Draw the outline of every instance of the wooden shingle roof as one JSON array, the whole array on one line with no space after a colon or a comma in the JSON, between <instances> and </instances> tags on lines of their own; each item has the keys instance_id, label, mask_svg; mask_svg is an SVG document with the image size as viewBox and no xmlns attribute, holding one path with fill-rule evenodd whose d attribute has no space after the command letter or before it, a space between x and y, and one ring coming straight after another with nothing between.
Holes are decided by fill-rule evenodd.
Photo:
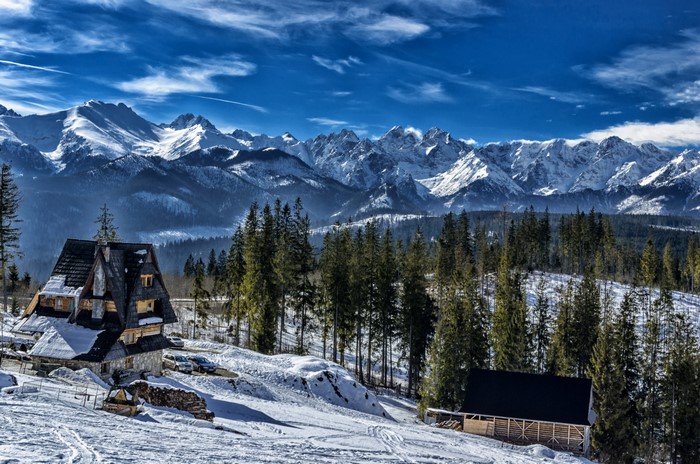
<instances>
[{"instance_id":1,"label":"wooden shingle roof","mask_svg":"<svg viewBox=\"0 0 700 464\"><path fill-rule=\"evenodd\" d=\"M480 415L577 425L590 425L590 407L592 384L591 379L571 378L525 373L476 369L470 369L464 402L460 412Z\"/></svg>"}]
</instances>

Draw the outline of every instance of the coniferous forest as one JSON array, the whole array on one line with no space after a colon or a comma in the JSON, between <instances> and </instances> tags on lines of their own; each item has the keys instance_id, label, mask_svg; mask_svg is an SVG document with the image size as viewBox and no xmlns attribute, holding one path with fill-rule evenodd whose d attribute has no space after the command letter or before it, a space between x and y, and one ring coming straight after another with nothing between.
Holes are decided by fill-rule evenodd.
<instances>
[{"instance_id":1,"label":"coniferous forest","mask_svg":"<svg viewBox=\"0 0 700 464\"><path fill-rule=\"evenodd\" d=\"M684 244L666 228L650 229L640 247L638 235L615 232L614 219L592 211L561 215L554 222L548 213L535 213L532 208L517 216L491 214L486 222L465 212L442 217L437 239L428 240L419 225L408 235L369 220L359 226L337 223L324 233L320 247L313 246L311 223L299 199L292 206L280 203L251 206L244 223L235 231L227 249L211 250L207 259L188 257L182 271L191 281L199 322L205 325L212 300L224 301L224 314L234 343L265 353L308 353L311 337L321 337L323 356L354 370L358 381L376 386L397 387L394 374L397 364L404 370L403 394L419 399L419 410L432 407L454 410L460 408L471 367L590 378L593 382L596 420L592 433L593 452L601 462L663 461L696 463L700 458L700 344L690 314L674 309L672 291L696 292L700 275L700 247L694 233L683 234ZM575 276L556 288L557 298L551 298L548 272ZM612 281L630 284L619 305L613 301ZM528 302L525 284L529 278L537 281L534 301ZM289 317L294 323L293 345L283 340Z\"/></svg>"}]
</instances>

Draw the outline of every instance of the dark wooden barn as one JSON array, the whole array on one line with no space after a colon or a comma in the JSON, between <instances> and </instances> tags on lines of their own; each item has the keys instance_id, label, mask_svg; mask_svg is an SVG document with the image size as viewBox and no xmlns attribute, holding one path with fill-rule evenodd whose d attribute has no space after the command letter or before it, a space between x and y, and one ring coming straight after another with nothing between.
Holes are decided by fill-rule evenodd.
<instances>
[{"instance_id":1,"label":"dark wooden barn","mask_svg":"<svg viewBox=\"0 0 700 464\"><path fill-rule=\"evenodd\" d=\"M470 369L464 403L459 412L464 414L463 431L518 444L543 444L554 449L574 452L586 455L589 449L590 437L590 428L596 416L592 409L592 383L590 379L570 378L524 373L475 369Z\"/></svg>"}]
</instances>

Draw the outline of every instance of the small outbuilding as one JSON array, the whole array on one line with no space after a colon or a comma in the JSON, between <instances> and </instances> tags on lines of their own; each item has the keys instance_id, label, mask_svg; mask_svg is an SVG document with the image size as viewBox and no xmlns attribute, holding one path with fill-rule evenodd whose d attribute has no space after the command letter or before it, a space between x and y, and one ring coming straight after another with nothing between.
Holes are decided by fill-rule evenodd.
<instances>
[{"instance_id":1,"label":"small outbuilding","mask_svg":"<svg viewBox=\"0 0 700 464\"><path fill-rule=\"evenodd\" d=\"M590 441L590 429L596 417L592 407L592 383L590 379L572 378L514 372L470 369L463 407L458 411L464 415L463 431L518 444L542 444L554 449L588 455Z\"/></svg>"}]
</instances>

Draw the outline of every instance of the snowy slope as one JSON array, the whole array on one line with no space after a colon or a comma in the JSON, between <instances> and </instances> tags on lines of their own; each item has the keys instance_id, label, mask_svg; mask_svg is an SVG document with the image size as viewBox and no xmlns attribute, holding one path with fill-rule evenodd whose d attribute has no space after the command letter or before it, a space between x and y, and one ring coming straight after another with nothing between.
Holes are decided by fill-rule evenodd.
<instances>
[{"instance_id":1,"label":"snowy slope","mask_svg":"<svg viewBox=\"0 0 700 464\"><path fill-rule=\"evenodd\" d=\"M325 394L311 394L294 384L293 379L313 378L317 370L335 369L341 377L348 377L342 368L330 366L327 362L307 357L267 357L243 350L234 350L212 343L204 353L250 379L251 388L245 390L221 376L195 376L175 373L168 377L150 378L151 382L196 392L206 399L208 408L216 414L213 424L195 419L185 413L168 408L145 406L142 414L131 419L85 408L69 394L58 398L55 390L1 395L3 413L0 417L0 458L14 462L163 462L181 463L202 462L255 462L288 463L311 462L335 463L404 462L574 463L581 461L562 453L556 453L542 446L518 447L458 432L430 427L414 420L410 402L396 398L386 398L384 407L391 419L353 409L359 399L351 397L344 408L326 400ZM72 387L82 376L92 392L101 390L88 376L62 374L56 380L46 379L42 387L65 388L64 379L69 379ZM36 378L17 375L20 384ZM0 380L7 377L0 371ZM337 383L345 385L349 380Z\"/></svg>"}]
</instances>

